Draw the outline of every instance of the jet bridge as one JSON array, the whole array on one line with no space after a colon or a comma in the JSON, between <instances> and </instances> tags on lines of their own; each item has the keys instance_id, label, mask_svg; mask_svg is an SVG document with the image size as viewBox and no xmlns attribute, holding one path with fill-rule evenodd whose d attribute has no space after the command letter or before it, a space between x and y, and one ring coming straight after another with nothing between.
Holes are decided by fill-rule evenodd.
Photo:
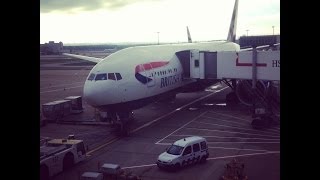
<instances>
[{"instance_id":1,"label":"jet bridge","mask_svg":"<svg viewBox=\"0 0 320 180\"><path fill-rule=\"evenodd\" d=\"M182 51L176 53L182 65L184 71L183 78L200 79L234 79L251 80L254 78L257 80L280 81L280 50L274 51L239 51L241 52L229 51L216 52L194 50ZM255 56L257 58L252 58Z\"/></svg>"},{"instance_id":2,"label":"jet bridge","mask_svg":"<svg viewBox=\"0 0 320 180\"><path fill-rule=\"evenodd\" d=\"M255 113L253 117L263 117L260 119L270 119L270 116L278 113L280 109L279 104L279 92L275 93L275 85L280 83L280 50L272 51L258 51L254 47L252 51L242 51L238 52L234 51L223 51L219 52L201 51L195 49L178 52L176 54L180 61L183 69L183 75L184 79L195 79L200 82L206 81L209 82L213 80L222 80L233 89L233 92L227 95L227 101L236 99L242 103L253 107ZM261 109L263 109L263 113L258 114ZM256 120L253 124L259 121ZM232 84L229 83L231 80Z\"/></svg>"}]
</instances>

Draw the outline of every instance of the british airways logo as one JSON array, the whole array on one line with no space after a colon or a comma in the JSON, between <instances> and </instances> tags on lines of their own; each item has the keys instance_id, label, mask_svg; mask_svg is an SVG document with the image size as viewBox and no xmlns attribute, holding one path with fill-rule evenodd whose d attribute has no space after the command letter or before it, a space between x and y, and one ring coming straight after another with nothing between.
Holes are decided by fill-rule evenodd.
<instances>
[{"instance_id":1,"label":"british airways logo","mask_svg":"<svg viewBox=\"0 0 320 180\"><path fill-rule=\"evenodd\" d=\"M135 67L135 78L140 82L143 84L145 84L149 83L153 81L152 72L153 69L165 66L170 62L168 61L155 61L157 62L152 62L148 63L140 64Z\"/></svg>"}]
</instances>

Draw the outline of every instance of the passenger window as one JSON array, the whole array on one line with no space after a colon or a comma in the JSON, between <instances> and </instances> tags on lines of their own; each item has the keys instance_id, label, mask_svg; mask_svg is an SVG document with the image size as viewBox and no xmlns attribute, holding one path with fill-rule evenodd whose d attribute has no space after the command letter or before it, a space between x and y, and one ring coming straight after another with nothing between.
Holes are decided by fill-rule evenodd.
<instances>
[{"instance_id":1,"label":"passenger window","mask_svg":"<svg viewBox=\"0 0 320 180\"><path fill-rule=\"evenodd\" d=\"M91 73L88 78L88 80L92 81L94 79L95 75L94 73Z\"/></svg>"},{"instance_id":2,"label":"passenger window","mask_svg":"<svg viewBox=\"0 0 320 180\"><path fill-rule=\"evenodd\" d=\"M204 141L200 143L201 147L201 150L207 149L207 146L205 141Z\"/></svg>"},{"instance_id":3,"label":"passenger window","mask_svg":"<svg viewBox=\"0 0 320 180\"><path fill-rule=\"evenodd\" d=\"M197 67L199 67L199 60L195 60L194 62L194 66Z\"/></svg>"},{"instance_id":4,"label":"passenger window","mask_svg":"<svg viewBox=\"0 0 320 180\"><path fill-rule=\"evenodd\" d=\"M200 149L199 143L197 143L193 145L193 152L197 152L201 150Z\"/></svg>"},{"instance_id":5,"label":"passenger window","mask_svg":"<svg viewBox=\"0 0 320 180\"><path fill-rule=\"evenodd\" d=\"M184 150L183 155L187 155L191 153L191 146L189 146Z\"/></svg>"},{"instance_id":6,"label":"passenger window","mask_svg":"<svg viewBox=\"0 0 320 180\"><path fill-rule=\"evenodd\" d=\"M122 78L121 74L119 73L115 73L117 80L121 80Z\"/></svg>"},{"instance_id":7,"label":"passenger window","mask_svg":"<svg viewBox=\"0 0 320 180\"><path fill-rule=\"evenodd\" d=\"M101 74L97 74L96 79L95 77L96 82L98 80L107 80L107 74L105 73Z\"/></svg>"},{"instance_id":8,"label":"passenger window","mask_svg":"<svg viewBox=\"0 0 320 180\"><path fill-rule=\"evenodd\" d=\"M115 74L113 73L108 73L108 79L112 80L116 80Z\"/></svg>"}]
</instances>

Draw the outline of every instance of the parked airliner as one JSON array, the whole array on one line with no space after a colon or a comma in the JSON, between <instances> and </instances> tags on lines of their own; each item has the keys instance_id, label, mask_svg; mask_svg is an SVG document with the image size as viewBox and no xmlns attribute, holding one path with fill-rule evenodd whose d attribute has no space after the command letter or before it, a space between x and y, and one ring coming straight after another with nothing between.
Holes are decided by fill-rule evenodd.
<instances>
[{"instance_id":1,"label":"parked airliner","mask_svg":"<svg viewBox=\"0 0 320 180\"><path fill-rule=\"evenodd\" d=\"M84 85L83 96L85 101L92 106L107 113L109 117L118 118L122 121L126 121L132 110L140 108L163 97L173 97L180 92L196 91L201 90L219 81L220 80L210 80L200 81L196 79L186 78L184 72L181 60L185 59L189 61L191 54L191 50L208 51L214 52L223 51L240 51L240 46L235 43L238 2L238 1L236 0L233 11L228 36L226 41L220 41L192 43L188 28L188 43L180 44L141 46L131 47L118 51L103 59L65 53L65 55L95 62L97 63L90 72Z\"/></svg>"}]
</instances>

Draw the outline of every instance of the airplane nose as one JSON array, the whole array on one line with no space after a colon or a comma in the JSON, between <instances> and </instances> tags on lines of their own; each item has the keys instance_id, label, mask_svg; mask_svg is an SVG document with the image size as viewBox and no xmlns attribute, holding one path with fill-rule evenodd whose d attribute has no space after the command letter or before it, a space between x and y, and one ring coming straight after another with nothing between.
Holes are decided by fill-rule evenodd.
<instances>
[{"instance_id":1,"label":"airplane nose","mask_svg":"<svg viewBox=\"0 0 320 180\"><path fill-rule=\"evenodd\" d=\"M98 106L98 98L99 96L96 91L94 87L90 82L86 82L84 86L83 93L83 98L89 105L94 106Z\"/></svg>"},{"instance_id":2,"label":"airplane nose","mask_svg":"<svg viewBox=\"0 0 320 180\"><path fill-rule=\"evenodd\" d=\"M90 105L94 107L97 107L115 103L118 101L118 95L114 85L109 82L100 82L90 81L86 81L83 91L83 99Z\"/></svg>"}]
</instances>

